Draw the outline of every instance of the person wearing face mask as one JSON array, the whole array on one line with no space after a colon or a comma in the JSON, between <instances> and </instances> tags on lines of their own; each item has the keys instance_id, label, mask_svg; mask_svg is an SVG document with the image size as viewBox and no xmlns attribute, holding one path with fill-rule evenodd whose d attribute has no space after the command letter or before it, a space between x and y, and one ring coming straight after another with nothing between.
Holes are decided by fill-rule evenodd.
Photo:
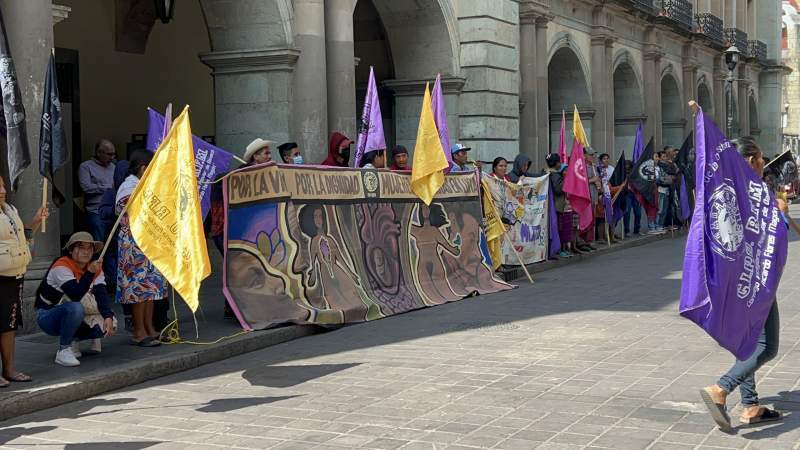
<instances>
[{"instance_id":1,"label":"person wearing face mask","mask_svg":"<svg viewBox=\"0 0 800 450\"><path fill-rule=\"evenodd\" d=\"M77 232L72 235L64 248L65 255L55 260L48 270L37 290L35 304L38 325L46 334L59 337L60 345L55 358L57 364L68 367L78 366L81 355L77 341L91 339L91 353L99 353L101 349L100 338L113 336L116 326L113 311L111 307L102 267L102 260L91 261L92 255L102 249L104 243L94 240L89 232Z\"/></svg>"},{"instance_id":2,"label":"person wearing face mask","mask_svg":"<svg viewBox=\"0 0 800 450\"><path fill-rule=\"evenodd\" d=\"M301 165L304 163L304 160L299 147L296 142L286 142L288 143L281 144L278 148L281 158L282 162L286 164L290 164Z\"/></svg>"},{"instance_id":3,"label":"person wearing face mask","mask_svg":"<svg viewBox=\"0 0 800 450\"><path fill-rule=\"evenodd\" d=\"M349 166L350 148L353 143L354 142L340 132L334 132L331 137L329 144L329 150L327 158L320 164L324 166L347 167Z\"/></svg>"}]
</instances>

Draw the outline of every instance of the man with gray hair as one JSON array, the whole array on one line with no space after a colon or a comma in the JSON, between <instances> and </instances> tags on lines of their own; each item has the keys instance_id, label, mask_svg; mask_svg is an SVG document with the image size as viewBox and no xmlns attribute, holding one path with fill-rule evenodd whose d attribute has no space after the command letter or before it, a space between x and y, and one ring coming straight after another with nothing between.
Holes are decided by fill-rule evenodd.
<instances>
[{"instance_id":1,"label":"man with gray hair","mask_svg":"<svg viewBox=\"0 0 800 450\"><path fill-rule=\"evenodd\" d=\"M107 231L99 212L103 194L107 190L114 187L114 179L116 150L112 142L107 139L99 139L95 145L95 154L93 158L82 163L79 168L79 182L84 194L84 203L88 228L94 239L98 241L105 241Z\"/></svg>"}]
</instances>

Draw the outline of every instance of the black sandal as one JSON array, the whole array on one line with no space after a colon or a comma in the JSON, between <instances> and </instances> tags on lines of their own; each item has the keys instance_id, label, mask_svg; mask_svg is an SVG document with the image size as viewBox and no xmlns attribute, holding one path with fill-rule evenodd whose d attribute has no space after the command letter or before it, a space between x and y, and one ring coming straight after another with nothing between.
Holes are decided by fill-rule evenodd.
<instances>
[{"instance_id":1,"label":"black sandal","mask_svg":"<svg viewBox=\"0 0 800 450\"><path fill-rule=\"evenodd\" d=\"M147 335L146 337L139 341L131 339L130 344L135 346L144 347L153 347L160 346L161 342Z\"/></svg>"},{"instance_id":2,"label":"black sandal","mask_svg":"<svg viewBox=\"0 0 800 450\"><path fill-rule=\"evenodd\" d=\"M700 390L700 394L702 399L709 411L712 418L721 430L727 432L731 430L730 416L728 414L726 410L726 405L715 403L708 391L705 388Z\"/></svg>"},{"instance_id":3,"label":"black sandal","mask_svg":"<svg viewBox=\"0 0 800 450\"><path fill-rule=\"evenodd\" d=\"M740 417L740 422L744 424L750 425L762 423L773 422L781 420L783 418L783 414L781 412L767 408L768 407L763 407L760 414L756 416L749 418Z\"/></svg>"}]
</instances>

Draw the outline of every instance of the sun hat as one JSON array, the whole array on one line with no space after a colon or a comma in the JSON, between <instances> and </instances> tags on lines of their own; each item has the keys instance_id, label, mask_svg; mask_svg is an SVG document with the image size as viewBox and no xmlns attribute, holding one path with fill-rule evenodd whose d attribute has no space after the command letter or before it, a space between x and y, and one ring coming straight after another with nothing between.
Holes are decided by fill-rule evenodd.
<instances>
[{"instance_id":1,"label":"sun hat","mask_svg":"<svg viewBox=\"0 0 800 450\"><path fill-rule=\"evenodd\" d=\"M67 250L73 245L79 243L91 243L94 247L95 253L100 252L102 249L104 244L103 242L95 241L92 235L88 232L84 231L80 231L75 233L71 235L68 241L62 249Z\"/></svg>"},{"instance_id":2,"label":"sun hat","mask_svg":"<svg viewBox=\"0 0 800 450\"><path fill-rule=\"evenodd\" d=\"M256 153L263 148L268 147L272 147L273 142L269 140L265 140L261 138L256 138L246 147L246 151L243 158L246 162L250 162L251 159L254 155Z\"/></svg>"}]
</instances>

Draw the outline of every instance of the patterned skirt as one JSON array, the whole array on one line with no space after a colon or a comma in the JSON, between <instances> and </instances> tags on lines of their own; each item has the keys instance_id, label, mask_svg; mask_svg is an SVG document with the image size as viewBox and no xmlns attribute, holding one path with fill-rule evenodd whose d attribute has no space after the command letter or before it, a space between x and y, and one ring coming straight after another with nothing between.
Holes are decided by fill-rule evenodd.
<instances>
[{"instance_id":1,"label":"patterned skirt","mask_svg":"<svg viewBox=\"0 0 800 450\"><path fill-rule=\"evenodd\" d=\"M118 243L118 265L116 298L117 302L124 304L131 304L167 298L167 284L164 278L136 244L131 233L127 214L120 220Z\"/></svg>"}]
</instances>

